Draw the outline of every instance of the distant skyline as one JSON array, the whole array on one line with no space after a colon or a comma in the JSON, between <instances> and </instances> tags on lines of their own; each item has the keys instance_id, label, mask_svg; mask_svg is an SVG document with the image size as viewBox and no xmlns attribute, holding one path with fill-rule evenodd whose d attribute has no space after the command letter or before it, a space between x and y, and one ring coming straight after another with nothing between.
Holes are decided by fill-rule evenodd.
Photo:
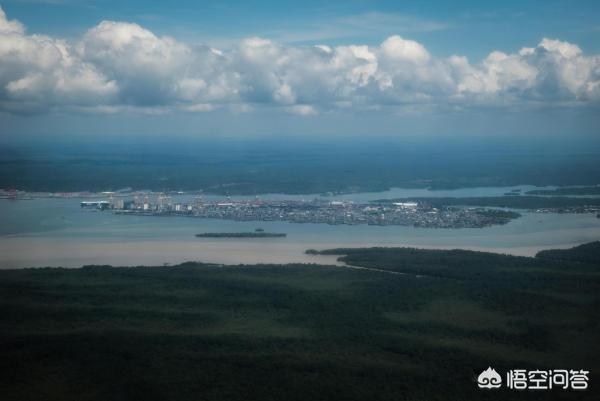
<instances>
[{"instance_id":1,"label":"distant skyline","mask_svg":"<svg viewBox=\"0 0 600 401\"><path fill-rule=\"evenodd\" d=\"M59 137L69 135L284 136L402 135L495 136L547 135L563 137L597 138L600 116L600 3L586 1L422 2L315 2L191 2L24 0L0 2L0 140L39 135Z\"/></svg>"}]
</instances>

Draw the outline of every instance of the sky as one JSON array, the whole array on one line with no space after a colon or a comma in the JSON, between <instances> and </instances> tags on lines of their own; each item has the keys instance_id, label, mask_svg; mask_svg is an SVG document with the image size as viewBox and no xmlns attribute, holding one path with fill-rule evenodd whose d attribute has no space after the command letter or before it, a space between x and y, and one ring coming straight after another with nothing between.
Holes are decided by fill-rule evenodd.
<instances>
[{"instance_id":1,"label":"sky","mask_svg":"<svg viewBox=\"0 0 600 401\"><path fill-rule=\"evenodd\" d=\"M600 119L600 1L351 1L327 2L307 0L302 2L192 1L156 2L152 1L0 0L0 140L74 136L246 136L277 135L345 137L360 136L501 136L546 135L567 138L597 138Z\"/></svg>"}]
</instances>

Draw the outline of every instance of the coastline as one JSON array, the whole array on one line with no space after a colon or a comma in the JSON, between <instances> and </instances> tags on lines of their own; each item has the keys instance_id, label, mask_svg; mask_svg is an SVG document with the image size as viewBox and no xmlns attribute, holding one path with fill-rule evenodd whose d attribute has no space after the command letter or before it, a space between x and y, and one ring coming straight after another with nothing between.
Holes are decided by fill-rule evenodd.
<instances>
[{"instance_id":1,"label":"coastline","mask_svg":"<svg viewBox=\"0 0 600 401\"><path fill-rule=\"evenodd\" d=\"M182 217L163 219L152 219L141 216L122 217L108 213L81 210L77 199L38 199L25 202L0 200L0 225L5 232L0 232L0 269L53 266L78 267L89 264L134 265L153 265L174 264L190 261L222 264L293 263L339 264L334 257L304 255L305 250L314 249L373 247L407 247L427 249L460 249L501 253L523 256L533 256L538 250L565 248L600 239L600 220L591 215L523 213L522 217L505 225L474 229L466 228L449 230L395 226L300 224L281 222L260 222L260 226L270 232L284 232L288 234L286 238L204 239L200 241L193 236L200 232L241 232L254 230L258 223L211 219L190 219ZM490 188L460 193L465 196L480 194ZM372 198L380 195L371 193L354 195ZM503 191L507 188L495 188L492 192Z\"/></svg>"},{"instance_id":2,"label":"coastline","mask_svg":"<svg viewBox=\"0 0 600 401\"><path fill-rule=\"evenodd\" d=\"M506 254L517 256L534 256L540 250L569 248L582 243L553 244L546 246L502 247L435 245L426 245L378 243L367 243L363 244L338 242L318 243L288 243L266 242L258 240L232 241L228 240L196 241L161 241L101 242L89 242L79 244L57 239L12 238L0 241L0 254L13 256L8 258L4 257L0 260L0 269L15 269L45 267L58 267L77 268L91 264L121 266L156 266L171 265L191 261L229 265L266 263L271 264L305 263L344 266L344 263L337 261L338 255L309 255L304 252L312 248L320 250L336 248L405 247L421 249L438 249L442 250L459 249ZM42 257L45 263L38 262Z\"/></svg>"}]
</instances>

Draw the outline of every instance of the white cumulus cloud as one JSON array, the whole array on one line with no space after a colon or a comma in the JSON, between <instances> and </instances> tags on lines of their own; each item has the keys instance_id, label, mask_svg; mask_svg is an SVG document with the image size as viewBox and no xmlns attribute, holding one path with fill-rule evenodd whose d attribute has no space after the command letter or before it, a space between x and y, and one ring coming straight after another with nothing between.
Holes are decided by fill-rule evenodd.
<instances>
[{"instance_id":1,"label":"white cumulus cloud","mask_svg":"<svg viewBox=\"0 0 600 401\"><path fill-rule=\"evenodd\" d=\"M383 40L380 45L312 46L285 46L271 40L257 37L244 39L228 49L216 49L206 45L187 44L167 36L159 36L137 24L124 22L104 21L91 28L79 38L71 41L42 35L29 35L21 22L9 20L0 7L0 111L19 113L46 112L57 110L89 110L95 112L127 112L132 110L206 112L221 108L247 112L262 107L280 108L283 112L309 116L332 110L368 110L393 108L426 111L440 108L554 106L570 107L596 104L600 99L600 55L585 55L577 45L555 39L544 38L535 47L524 47L516 53L509 54L495 50L479 62L472 62L460 55L444 58L434 56L421 43L395 35Z\"/></svg>"}]
</instances>

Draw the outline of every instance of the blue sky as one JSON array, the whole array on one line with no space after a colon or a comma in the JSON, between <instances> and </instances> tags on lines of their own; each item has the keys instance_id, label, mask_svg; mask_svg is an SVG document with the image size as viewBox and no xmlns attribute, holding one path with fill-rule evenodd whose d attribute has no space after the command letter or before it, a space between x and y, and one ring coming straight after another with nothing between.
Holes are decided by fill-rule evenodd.
<instances>
[{"instance_id":1,"label":"blue sky","mask_svg":"<svg viewBox=\"0 0 600 401\"><path fill-rule=\"evenodd\" d=\"M6 53L0 56L0 120L4 128L2 135L72 133L83 131L115 133L165 132L177 124L179 132L202 135L211 133L259 135L288 131L297 134L359 135L366 130L393 135L448 132L480 134L489 121L489 131L515 133L526 130L547 131L557 135L596 134L600 96L600 1L347 1L207 2L186 1L168 2L145 1L1 0L5 29L0 20L0 37ZM37 60L28 51L40 55Z\"/></svg>"},{"instance_id":2,"label":"blue sky","mask_svg":"<svg viewBox=\"0 0 600 401\"><path fill-rule=\"evenodd\" d=\"M136 22L159 34L173 36L181 40L221 44L249 36L262 36L284 42L303 43L349 44L354 43L375 44L394 34L410 37L423 43L436 54L447 55L458 53L477 58L483 57L492 49L514 51L527 44L534 44L544 37L558 38L577 44L586 51L598 53L600 49L600 2L587 0L503 1L332 1L328 2L307 0L301 2L288 0L251 2L245 1L150 1L4 0L1 4L6 13L24 23L30 32L70 37L74 37L103 20Z\"/></svg>"}]
</instances>

